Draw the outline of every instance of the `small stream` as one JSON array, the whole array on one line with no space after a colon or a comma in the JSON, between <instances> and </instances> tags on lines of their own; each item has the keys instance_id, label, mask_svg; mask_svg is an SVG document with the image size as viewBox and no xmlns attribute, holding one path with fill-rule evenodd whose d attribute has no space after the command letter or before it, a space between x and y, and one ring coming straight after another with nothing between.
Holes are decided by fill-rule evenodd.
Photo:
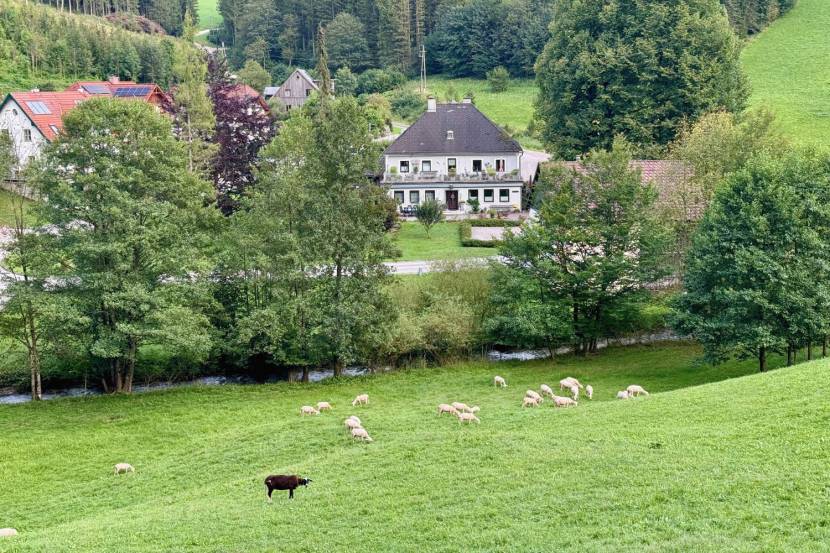
<instances>
[{"instance_id":1,"label":"small stream","mask_svg":"<svg viewBox=\"0 0 830 553\"><path fill-rule=\"evenodd\" d=\"M245 376L206 376L183 382L160 382L133 386L133 394L194 386L221 386L231 384L258 384L255 379ZM602 340L598 345L601 350L611 346L624 346L669 341L678 341L678 337L669 330L659 333L639 337ZM526 361L545 359L550 357L549 350L539 350L501 351L493 350L487 353L488 360L493 362ZM63 398L88 397L104 395L103 389L75 387L62 390L45 392L42 400L51 400ZM0 389L0 405L11 405L31 402L31 395L17 393L12 389ZM274 375L267 379L265 383L284 382L300 382L302 377L302 371L292 371L279 375ZM309 370L309 382L319 382L334 376L333 370L328 369ZM371 370L365 366L345 367L342 377L354 377L370 374ZM556 356L572 352L570 347L556 349ZM395 370L388 367L380 370L380 372Z\"/></svg>"}]
</instances>

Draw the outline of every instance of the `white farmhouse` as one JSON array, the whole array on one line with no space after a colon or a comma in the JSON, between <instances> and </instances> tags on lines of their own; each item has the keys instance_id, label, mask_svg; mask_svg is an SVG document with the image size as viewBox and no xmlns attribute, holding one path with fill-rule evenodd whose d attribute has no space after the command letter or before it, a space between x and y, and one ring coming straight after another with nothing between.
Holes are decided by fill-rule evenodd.
<instances>
[{"instance_id":1,"label":"white farmhouse","mask_svg":"<svg viewBox=\"0 0 830 553\"><path fill-rule=\"evenodd\" d=\"M523 182L521 172L523 151L520 145L478 110L471 100L467 99L460 103L438 104L434 98L429 98L426 112L385 150L382 183L396 200L403 212L407 213L423 201L433 199L443 204L448 215L461 215L471 211L471 203L478 202L480 209L515 210L521 208Z\"/></svg>"}]
</instances>

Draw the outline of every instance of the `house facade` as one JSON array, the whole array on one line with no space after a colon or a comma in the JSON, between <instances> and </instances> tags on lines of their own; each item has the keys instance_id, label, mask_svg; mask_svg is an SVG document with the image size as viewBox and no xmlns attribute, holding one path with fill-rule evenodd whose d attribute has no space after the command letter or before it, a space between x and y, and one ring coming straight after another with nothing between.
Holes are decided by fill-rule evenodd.
<instances>
[{"instance_id":1,"label":"house facade","mask_svg":"<svg viewBox=\"0 0 830 553\"><path fill-rule=\"evenodd\" d=\"M281 86L277 87L268 87L265 92L266 99L274 97L278 98L286 110L296 109L302 107L311 95L320 90L320 81L314 80L305 70L297 69L291 74ZM334 93L334 84L332 81L331 92Z\"/></svg>"},{"instance_id":2,"label":"house facade","mask_svg":"<svg viewBox=\"0 0 830 553\"><path fill-rule=\"evenodd\" d=\"M19 172L51 142L57 137L63 127L63 116L89 98L104 97L148 102L162 109L166 99L164 92L156 84L142 84L131 82L123 82L116 79L108 81L74 83L62 92L42 92L36 91L9 93L0 105L0 132L7 133L11 140L14 153L17 158L17 163L14 171Z\"/></svg>"},{"instance_id":3,"label":"house facade","mask_svg":"<svg viewBox=\"0 0 830 553\"><path fill-rule=\"evenodd\" d=\"M479 111L469 98L460 103L438 104L434 98L429 98L426 112L385 150L381 182L405 213L427 200L435 200L443 204L448 215L461 215L472 212L476 202L481 211L492 209L503 211L513 211L521 208L523 183L521 172L523 151L520 145Z\"/></svg>"}]
</instances>

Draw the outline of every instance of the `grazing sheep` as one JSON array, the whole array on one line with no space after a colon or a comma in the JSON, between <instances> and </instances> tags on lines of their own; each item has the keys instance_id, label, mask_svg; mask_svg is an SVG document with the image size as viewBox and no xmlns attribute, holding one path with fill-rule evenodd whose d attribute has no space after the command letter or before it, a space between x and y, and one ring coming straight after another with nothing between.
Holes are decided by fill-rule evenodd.
<instances>
[{"instance_id":1,"label":"grazing sheep","mask_svg":"<svg viewBox=\"0 0 830 553\"><path fill-rule=\"evenodd\" d=\"M579 387L575 385L569 388L573 399L574 401L578 400L579 392Z\"/></svg>"},{"instance_id":2,"label":"grazing sheep","mask_svg":"<svg viewBox=\"0 0 830 553\"><path fill-rule=\"evenodd\" d=\"M265 483L267 490L268 501L272 502L272 492L275 490L289 490L289 499L293 499L293 491L299 486L306 486L313 481L310 479L302 478L296 475L270 475L265 479Z\"/></svg>"},{"instance_id":3,"label":"grazing sheep","mask_svg":"<svg viewBox=\"0 0 830 553\"><path fill-rule=\"evenodd\" d=\"M641 395L649 395L645 389L638 385L629 385L626 390L630 397L635 397Z\"/></svg>"},{"instance_id":4,"label":"grazing sheep","mask_svg":"<svg viewBox=\"0 0 830 553\"><path fill-rule=\"evenodd\" d=\"M318 411L328 410L332 410L333 408L329 402L322 401L317 403L317 407Z\"/></svg>"},{"instance_id":5,"label":"grazing sheep","mask_svg":"<svg viewBox=\"0 0 830 553\"><path fill-rule=\"evenodd\" d=\"M119 463L114 466L114 474L126 473L129 472L136 472L133 466L127 463Z\"/></svg>"},{"instance_id":6,"label":"grazing sheep","mask_svg":"<svg viewBox=\"0 0 830 553\"><path fill-rule=\"evenodd\" d=\"M352 416L348 417L350 419L356 422L357 422L358 425L362 426L362 422L357 416L351 415Z\"/></svg>"},{"instance_id":7,"label":"grazing sheep","mask_svg":"<svg viewBox=\"0 0 830 553\"><path fill-rule=\"evenodd\" d=\"M463 424L465 422L470 423L475 422L480 425L480 419L472 413L459 413L458 416L459 424Z\"/></svg>"},{"instance_id":8,"label":"grazing sheep","mask_svg":"<svg viewBox=\"0 0 830 553\"><path fill-rule=\"evenodd\" d=\"M438 404L438 414L439 416L445 413L449 413L452 415L458 415L458 410L454 406L447 404Z\"/></svg>"},{"instance_id":9,"label":"grazing sheep","mask_svg":"<svg viewBox=\"0 0 830 553\"><path fill-rule=\"evenodd\" d=\"M18 535L18 533L16 529L12 528L3 528L1 529L0 530L0 538L7 537L12 537Z\"/></svg>"},{"instance_id":10,"label":"grazing sheep","mask_svg":"<svg viewBox=\"0 0 830 553\"><path fill-rule=\"evenodd\" d=\"M361 428L362 424L358 421L355 420L351 418L347 418L344 422L345 427L348 429Z\"/></svg>"},{"instance_id":11,"label":"grazing sheep","mask_svg":"<svg viewBox=\"0 0 830 553\"><path fill-rule=\"evenodd\" d=\"M369 398L368 394L360 394L362 395L358 395L353 401L351 405L356 406L360 404L364 405L368 405L369 403Z\"/></svg>"},{"instance_id":12,"label":"grazing sheep","mask_svg":"<svg viewBox=\"0 0 830 553\"><path fill-rule=\"evenodd\" d=\"M480 407L478 406L473 406L471 407L470 407L468 412L473 414L480 411Z\"/></svg>"},{"instance_id":13,"label":"grazing sheep","mask_svg":"<svg viewBox=\"0 0 830 553\"><path fill-rule=\"evenodd\" d=\"M536 392L532 390L527 390L525 395L528 397L534 398L536 400L540 403L542 403L543 399L541 395Z\"/></svg>"},{"instance_id":14,"label":"grazing sheep","mask_svg":"<svg viewBox=\"0 0 830 553\"><path fill-rule=\"evenodd\" d=\"M301 416L312 415L318 415L320 414L318 410L311 406L305 405L300 408L301 414Z\"/></svg>"},{"instance_id":15,"label":"grazing sheep","mask_svg":"<svg viewBox=\"0 0 830 553\"><path fill-rule=\"evenodd\" d=\"M459 402L454 402L451 404L457 411L462 412L468 412L470 408L470 407L463 403Z\"/></svg>"},{"instance_id":16,"label":"grazing sheep","mask_svg":"<svg viewBox=\"0 0 830 553\"><path fill-rule=\"evenodd\" d=\"M586 395L590 401L591 399L592 401L593 391L593 387L590 385L586 385L585 390Z\"/></svg>"},{"instance_id":17,"label":"grazing sheep","mask_svg":"<svg viewBox=\"0 0 830 553\"><path fill-rule=\"evenodd\" d=\"M578 386L579 388L583 388L583 385L575 378L571 377L567 377L564 379L560 380L560 391L565 389L569 389L573 386Z\"/></svg>"},{"instance_id":18,"label":"grazing sheep","mask_svg":"<svg viewBox=\"0 0 830 553\"><path fill-rule=\"evenodd\" d=\"M504 378L500 376L495 376L494 381L494 385L497 387L508 387Z\"/></svg>"},{"instance_id":19,"label":"grazing sheep","mask_svg":"<svg viewBox=\"0 0 830 553\"><path fill-rule=\"evenodd\" d=\"M361 427L356 428L352 428L351 432L352 436L356 439L360 439L367 442L371 442L373 441L366 430Z\"/></svg>"},{"instance_id":20,"label":"grazing sheep","mask_svg":"<svg viewBox=\"0 0 830 553\"><path fill-rule=\"evenodd\" d=\"M523 399L522 407L535 407L539 405L540 401L536 398L525 396Z\"/></svg>"},{"instance_id":21,"label":"grazing sheep","mask_svg":"<svg viewBox=\"0 0 830 553\"><path fill-rule=\"evenodd\" d=\"M628 391L624 390L620 391L618 391L617 395L617 399L629 399L629 395Z\"/></svg>"},{"instance_id":22,"label":"grazing sheep","mask_svg":"<svg viewBox=\"0 0 830 553\"><path fill-rule=\"evenodd\" d=\"M555 407L565 407L576 406L579 404L574 399L567 397L558 396L554 396L553 401Z\"/></svg>"},{"instance_id":23,"label":"grazing sheep","mask_svg":"<svg viewBox=\"0 0 830 553\"><path fill-rule=\"evenodd\" d=\"M540 387L541 392L548 395L548 396L553 397L554 395L553 390L546 384L542 384Z\"/></svg>"}]
</instances>

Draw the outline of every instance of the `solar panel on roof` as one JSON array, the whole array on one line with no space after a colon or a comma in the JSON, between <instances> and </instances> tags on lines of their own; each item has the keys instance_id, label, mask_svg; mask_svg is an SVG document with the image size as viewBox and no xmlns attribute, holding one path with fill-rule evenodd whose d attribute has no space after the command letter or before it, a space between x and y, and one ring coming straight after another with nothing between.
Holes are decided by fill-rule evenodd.
<instances>
[{"instance_id":1,"label":"solar panel on roof","mask_svg":"<svg viewBox=\"0 0 830 553\"><path fill-rule=\"evenodd\" d=\"M115 96L124 98L127 97L139 97L147 95L151 91L151 87L147 86L141 87L124 87L116 89Z\"/></svg>"},{"instance_id":2,"label":"solar panel on roof","mask_svg":"<svg viewBox=\"0 0 830 553\"><path fill-rule=\"evenodd\" d=\"M88 93L93 94L109 94L110 90L106 85L98 84L90 84L83 87Z\"/></svg>"},{"instance_id":3,"label":"solar panel on roof","mask_svg":"<svg viewBox=\"0 0 830 553\"><path fill-rule=\"evenodd\" d=\"M26 102L28 107L30 108L33 113L38 115L51 114L51 112L44 102L37 101L30 101Z\"/></svg>"},{"instance_id":4,"label":"solar panel on roof","mask_svg":"<svg viewBox=\"0 0 830 553\"><path fill-rule=\"evenodd\" d=\"M128 97L132 95L132 89L128 88L117 88L114 94L117 97Z\"/></svg>"}]
</instances>

